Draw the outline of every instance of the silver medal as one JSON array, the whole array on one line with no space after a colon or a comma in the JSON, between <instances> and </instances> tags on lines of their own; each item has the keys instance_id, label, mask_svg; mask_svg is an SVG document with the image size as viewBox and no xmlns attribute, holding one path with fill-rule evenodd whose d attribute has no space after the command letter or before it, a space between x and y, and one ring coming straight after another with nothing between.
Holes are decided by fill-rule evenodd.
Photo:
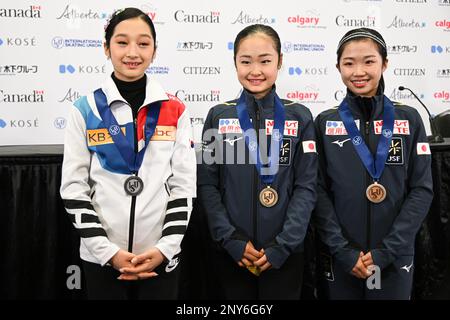
<instances>
[{"instance_id":1,"label":"silver medal","mask_svg":"<svg viewBox=\"0 0 450 320\"><path fill-rule=\"evenodd\" d=\"M124 186L125 191L128 195L135 196L139 195L142 191L144 187L144 186L143 182L141 178L137 176L131 176L125 181Z\"/></svg>"}]
</instances>

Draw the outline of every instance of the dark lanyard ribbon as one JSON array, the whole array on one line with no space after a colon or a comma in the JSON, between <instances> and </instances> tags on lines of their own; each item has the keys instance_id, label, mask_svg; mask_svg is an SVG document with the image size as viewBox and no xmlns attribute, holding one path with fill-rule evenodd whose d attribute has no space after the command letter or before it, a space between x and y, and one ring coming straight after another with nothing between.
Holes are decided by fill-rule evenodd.
<instances>
[{"instance_id":1,"label":"dark lanyard ribbon","mask_svg":"<svg viewBox=\"0 0 450 320\"><path fill-rule=\"evenodd\" d=\"M376 181L381 177L389 151L389 147L392 139L394 124L394 107L391 101L385 96L383 102L384 103L382 131L378 143L375 157L372 155L355 123L353 116L350 110L346 99L343 100L338 109L338 111L355 149L360 158L371 177Z\"/></svg>"},{"instance_id":2,"label":"dark lanyard ribbon","mask_svg":"<svg viewBox=\"0 0 450 320\"><path fill-rule=\"evenodd\" d=\"M273 183L278 170L279 160L279 154L280 144L282 143L285 123L285 115L283 103L275 93L274 98L274 124L271 137L271 144L268 156L269 160L267 167L262 165L260 151L256 134L257 134L250 120L250 117L246 105L244 92L242 93L239 99L236 107L241 129L243 130L244 139L250 154L255 163L257 171L261 178L262 182L269 185Z\"/></svg>"},{"instance_id":3,"label":"dark lanyard ribbon","mask_svg":"<svg viewBox=\"0 0 450 320\"><path fill-rule=\"evenodd\" d=\"M104 93L101 89L97 89L94 93L95 102L100 115L106 128L113 139L114 143L126 164L131 174L132 173L136 173L139 169L142 163L145 151L155 130L159 116L161 105L160 101L155 102L146 106L147 112L145 127L144 134L145 132L145 143L141 150L136 153L134 149L134 145L127 140L109 107Z\"/></svg>"}]
</instances>

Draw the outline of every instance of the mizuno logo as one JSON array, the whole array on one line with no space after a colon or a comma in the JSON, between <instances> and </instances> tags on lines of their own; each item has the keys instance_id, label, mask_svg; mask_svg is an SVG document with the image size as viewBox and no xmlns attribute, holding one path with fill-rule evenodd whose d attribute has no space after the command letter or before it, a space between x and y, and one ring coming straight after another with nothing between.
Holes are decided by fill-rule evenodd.
<instances>
[{"instance_id":1,"label":"mizuno logo","mask_svg":"<svg viewBox=\"0 0 450 320\"><path fill-rule=\"evenodd\" d=\"M338 140L331 142L336 144L340 147L343 147L344 143L351 140L349 137L348 139L342 140L343 141Z\"/></svg>"},{"instance_id":2,"label":"mizuno logo","mask_svg":"<svg viewBox=\"0 0 450 320\"><path fill-rule=\"evenodd\" d=\"M239 137L235 139L230 139L228 138L223 141L227 142L232 146L234 146L234 143L237 141L242 139L244 137L240 136L242 137Z\"/></svg>"},{"instance_id":3,"label":"mizuno logo","mask_svg":"<svg viewBox=\"0 0 450 320\"><path fill-rule=\"evenodd\" d=\"M400 268L405 270L409 273L412 266L413 266L413 261L409 266L405 265L402 267Z\"/></svg>"}]
</instances>

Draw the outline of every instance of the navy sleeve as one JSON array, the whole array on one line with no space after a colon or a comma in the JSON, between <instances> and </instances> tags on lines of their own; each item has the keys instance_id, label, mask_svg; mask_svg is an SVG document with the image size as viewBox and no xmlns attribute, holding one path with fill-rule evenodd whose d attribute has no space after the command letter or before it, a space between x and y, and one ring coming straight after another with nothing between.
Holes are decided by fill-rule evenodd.
<instances>
[{"instance_id":1,"label":"navy sleeve","mask_svg":"<svg viewBox=\"0 0 450 320\"><path fill-rule=\"evenodd\" d=\"M210 232L213 239L221 244L233 258L236 262L242 258L247 241L238 231L233 225L230 220L226 208L222 202L220 174L220 166L215 159L220 159L221 155L217 139L218 136L217 131L213 124L214 107L208 113L203 130L202 137L202 145L201 160L198 166L198 196L207 215Z\"/></svg>"},{"instance_id":2,"label":"navy sleeve","mask_svg":"<svg viewBox=\"0 0 450 320\"><path fill-rule=\"evenodd\" d=\"M287 210L282 230L275 238L276 244L265 249L267 258L274 268L280 268L293 250L301 244L304 240L316 199L317 167L317 153L315 149L316 140L312 117L310 112L307 110L307 116L303 122L303 128L300 128L300 141L294 156L293 162L294 170L294 181L293 192ZM307 150L303 149L303 145L311 146Z\"/></svg>"},{"instance_id":3,"label":"navy sleeve","mask_svg":"<svg viewBox=\"0 0 450 320\"><path fill-rule=\"evenodd\" d=\"M433 198L431 164L431 154L426 154L420 151L420 146L424 144L427 146L427 139L425 129L419 114L415 109L410 109L414 114L414 134L409 155L408 178L408 193L399 213L391 227L390 231L383 240L380 247L371 251L374 263L382 269L391 263L398 257L398 253L402 248L414 246L416 234L428 212Z\"/></svg>"}]
</instances>

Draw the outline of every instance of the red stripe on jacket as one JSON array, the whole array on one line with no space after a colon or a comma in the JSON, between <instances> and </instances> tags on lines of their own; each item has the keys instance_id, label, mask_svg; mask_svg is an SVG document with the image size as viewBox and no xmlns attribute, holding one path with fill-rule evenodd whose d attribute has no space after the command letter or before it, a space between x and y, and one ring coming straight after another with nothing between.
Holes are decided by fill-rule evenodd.
<instances>
[{"instance_id":1,"label":"red stripe on jacket","mask_svg":"<svg viewBox=\"0 0 450 320\"><path fill-rule=\"evenodd\" d=\"M179 117L182 115L185 109L185 105L177 97L167 93L169 100L162 102L157 124L159 126L172 126L177 127ZM148 107L147 105L139 110L137 118L137 137L139 141L144 139L144 131L147 114Z\"/></svg>"}]
</instances>

